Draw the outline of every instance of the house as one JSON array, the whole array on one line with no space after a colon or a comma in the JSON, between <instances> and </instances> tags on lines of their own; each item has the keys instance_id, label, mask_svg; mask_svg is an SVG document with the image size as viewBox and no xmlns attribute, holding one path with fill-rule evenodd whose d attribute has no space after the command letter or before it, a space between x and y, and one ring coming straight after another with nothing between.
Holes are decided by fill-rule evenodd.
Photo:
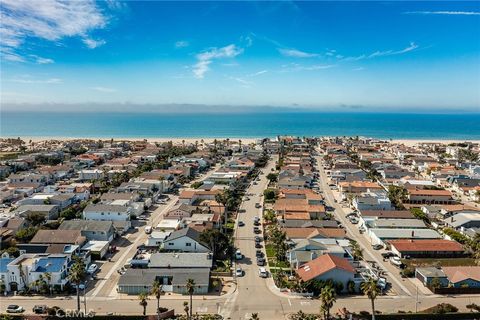
<instances>
[{"instance_id":1,"label":"house","mask_svg":"<svg viewBox=\"0 0 480 320\"><path fill-rule=\"evenodd\" d=\"M339 185L339 190L342 194L342 198L346 199L348 194L357 194L372 191L381 191L384 189L377 182L361 181L351 181L347 182L340 182Z\"/></svg>"},{"instance_id":2,"label":"house","mask_svg":"<svg viewBox=\"0 0 480 320\"><path fill-rule=\"evenodd\" d=\"M37 213L42 214L45 216L46 220L55 220L58 218L59 208L57 205L51 205L44 204L40 205L22 205L18 207L15 211L19 216L24 217L28 216L28 214L33 213Z\"/></svg>"},{"instance_id":3,"label":"house","mask_svg":"<svg viewBox=\"0 0 480 320\"><path fill-rule=\"evenodd\" d=\"M377 220L369 221L363 226L368 229L373 228L382 228L403 229L423 229L427 228L427 227L424 221L417 219L375 219Z\"/></svg>"},{"instance_id":4,"label":"house","mask_svg":"<svg viewBox=\"0 0 480 320\"><path fill-rule=\"evenodd\" d=\"M355 208L360 211L365 210L392 210L392 205L390 201L385 192L377 192L379 193L368 191L370 192L363 193L359 195L355 196L352 203Z\"/></svg>"},{"instance_id":5,"label":"house","mask_svg":"<svg viewBox=\"0 0 480 320\"><path fill-rule=\"evenodd\" d=\"M337 221L333 220L308 220L310 219L304 220L285 220L279 219L278 223L281 228L338 228L339 223Z\"/></svg>"},{"instance_id":6,"label":"house","mask_svg":"<svg viewBox=\"0 0 480 320\"><path fill-rule=\"evenodd\" d=\"M105 175L104 171L103 171L99 169L83 169L85 170L80 170L78 173L79 176L79 180L83 181L98 180L103 179Z\"/></svg>"},{"instance_id":7,"label":"house","mask_svg":"<svg viewBox=\"0 0 480 320\"><path fill-rule=\"evenodd\" d=\"M376 220L385 219L413 219L414 217L412 213L408 210L364 210L360 212L360 226L365 226L366 224Z\"/></svg>"},{"instance_id":8,"label":"house","mask_svg":"<svg viewBox=\"0 0 480 320\"><path fill-rule=\"evenodd\" d=\"M207 244L201 242L200 237L200 233L192 228L189 227L172 232L165 240L163 244L163 249L168 250L173 250L183 252L189 252L204 253L211 252Z\"/></svg>"},{"instance_id":9,"label":"house","mask_svg":"<svg viewBox=\"0 0 480 320\"><path fill-rule=\"evenodd\" d=\"M47 272L52 276L48 284L52 287L56 287L60 290L63 290L68 281L67 275L71 259L68 255L62 254L23 254L7 264L8 275L5 282L7 292L14 292L23 290L28 287L36 289L35 282L42 279Z\"/></svg>"},{"instance_id":10,"label":"house","mask_svg":"<svg viewBox=\"0 0 480 320\"><path fill-rule=\"evenodd\" d=\"M313 260L322 255L327 254L331 254L339 257L348 259L352 261L352 257L347 250L340 245L335 241L335 243L324 243L319 239L303 239L292 242L292 247L287 253L287 258L293 268L296 269L308 262Z\"/></svg>"},{"instance_id":11,"label":"house","mask_svg":"<svg viewBox=\"0 0 480 320\"><path fill-rule=\"evenodd\" d=\"M321 204L309 204L309 199L292 199L282 198L284 199L279 199L275 202L274 209L277 216L282 216L284 217L290 214L307 214L308 219L321 219L325 217L326 213L325 206Z\"/></svg>"},{"instance_id":12,"label":"house","mask_svg":"<svg viewBox=\"0 0 480 320\"><path fill-rule=\"evenodd\" d=\"M164 216L165 219L171 219L180 220L184 218L187 218L192 216L192 212L197 208L195 206L187 205L188 204L179 203L167 212Z\"/></svg>"},{"instance_id":13,"label":"house","mask_svg":"<svg viewBox=\"0 0 480 320\"><path fill-rule=\"evenodd\" d=\"M424 285L425 286L430 286L430 283L431 285L433 279L437 279L439 280L442 287L446 287L448 285L448 281L447 277L441 268L431 267L423 267L419 268L416 268L415 273L415 278L421 281Z\"/></svg>"},{"instance_id":14,"label":"house","mask_svg":"<svg viewBox=\"0 0 480 320\"><path fill-rule=\"evenodd\" d=\"M455 241L440 239L418 239L414 240L402 239L392 240L388 241L392 252L402 258L406 256L417 258L443 258L460 257L464 255L464 250L461 244Z\"/></svg>"},{"instance_id":15,"label":"house","mask_svg":"<svg viewBox=\"0 0 480 320\"><path fill-rule=\"evenodd\" d=\"M180 226L180 220L168 219L164 219L159 222L155 229L157 230L166 231L172 231L177 230Z\"/></svg>"},{"instance_id":16,"label":"house","mask_svg":"<svg viewBox=\"0 0 480 320\"><path fill-rule=\"evenodd\" d=\"M130 217L132 213L132 208L121 205L114 205L94 204L90 204L83 210L83 216L86 220L105 221L121 221L126 222L128 228L131 227Z\"/></svg>"},{"instance_id":17,"label":"house","mask_svg":"<svg viewBox=\"0 0 480 320\"><path fill-rule=\"evenodd\" d=\"M441 267L446 276L449 282L449 286L456 288L468 287L469 288L480 288L480 266L458 266L454 267Z\"/></svg>"},{"instance_id":18,"label":"house","mask_svg":"<svg viewBox=\"0 0 480 320\"><path fill-rule=\"evenodd\" d=\"M451 191L445 190L422 189L409 189L407 197L408 203L413 204L450 204L454 202Z\"/></svg>"},{"instance_id":19,"label":"house","mask_svg":"<svg viewBox=\"0 0 480 320\"><path fill-rule=\"evenodd\" d=\"M172 292L182 294L187 294L186 284L188 279L192 279L195 283L195 287L194 294L208 294L210 278L210 271L208 268L196 269L183 269L157 268L155 269L127 269L126 274L121 275L117 285L117 292L132 295L137 295L143 292L151 292L152 285L155 281L159 281L162 285L162 290L165 292Z\"/></svg>"},{"instance_id":20,"label":"house","mask_svg":"<svg viewBox=\"0 0 480 320\"><path fill-rule=\"evenodd\" d=\"M162 246L165 240L171 233L171 231L159 231L155 230L150 234L149 234L145 244L146 247L154 247L158 248Z\"/></svg>"},{"instance_id":21,"label":"house","mask_svg":"<svg viewBox=\"0 0 480 320\"><path fill-rule=\"evenodd\" d=\"M348 260L331 254L325 254L303 265L295 271L302 281L317 280L321 280L326 281L330 279L336 282L341 282L343 285L343 290L346 291L348 287L348 282L354 280L356 271Z\"/></svg>"},{"instance_id":22,"label":"house","mask_svg":"<svg viewBox=\"0 0 480 320\"><path fill-rule=\"evenodd\" d=\"M112 221L105 221L83 220L66 220L59 226L58 230L80 230L82 235L89 241L105 241L109 242L113 241L115 234L115 230Z\"/></svg>"},{"instance_id":23,"label":"house","mask_svg":"<svg viewBox=\"0 0 480 320\"><path fill-rule=\"evenodd\" d=\"M37 232L30 242L32 244L46 244L79 245L83 245L86 241L86 237L82 235L80 230L52 230L42 229L37 231Z\"/></svg>"},{"instance_id":24,"label":"house","mask_svg":"<svg viewBox=\"0 0 480 320\"><path fill-rule=\"evenodd\" d=\"M445 224L446 225L455 229L459 229L478 228L480 227L480 212L475 212L477 213L459 213L443 220Z\"/></svg>"},{"instance_id":25,"label":"house","mask_svg":"<svg viewBox=\"0 0 480 320\"><path fill-rule=\"evenodd\" d=\"M332 238L341 239L345 238L346 234L346 230L339 228L286 228L284 230L288 239L292 240L301 239L324 238Z\"/></svg>"},{"instance_id":26,"label":"house","mask_svg":"<svg viewBox=\"0 0 480 320\"><path fill-rule=\"evenodd\" d=\"M82 246L81 250L84 251L88 251L93 258L96 259L103 259L107 253L109 248L109 241L90 240Z\"/></svg>"},{"instance_id":27,"label":"house","mask_svg":"<svg viewBox=\"0 0 480 320\"><path fill-rule=\"evenodd\" d=\"M187 279L193 279L196 283L194 294L203 294L207 293L209 288L210 272L213 262L212 257L210 253L169 253L163 252L161 253L154 253L146 257L142 256L141 259L148 259L144 269L127 269L126 273L120 277L117 288L120 293L133 294L138 294L150 288L155 279L163 285L162 290L166 292L172 292L186 294L186 285Z\"/></svg>"},{"instance_id":28,"label":"house","mask_svg":"<svg viewBox=\"0 0 480 320\"><path fill-rule=\"evenodd\" d=\"M404 239L441 239L442 237L439 233L433 230L429 229L403 229L375 228L371 228L368 232L372 245L378 244L387 245L389 240Z\"/></svg>"}]
</instances>

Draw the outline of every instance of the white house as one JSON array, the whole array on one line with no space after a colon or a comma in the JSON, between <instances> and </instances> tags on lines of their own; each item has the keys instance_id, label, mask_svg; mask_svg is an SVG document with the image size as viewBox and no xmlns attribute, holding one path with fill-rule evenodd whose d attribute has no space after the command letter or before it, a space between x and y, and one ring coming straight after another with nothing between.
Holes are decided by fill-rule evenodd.
<instances>
[{"instance_id":1,"label":"white house","mask_svg":"<svg viewBox=\"0 0 480 320\"><path fill-rule=\"evenodd\" d=\"M126 207L121 205L114 205L94 204L90 204L84 209L83 214L84 219L88 220L107 221L124 221L128 222L128 227L131 226L130 222L130 218L132 211L130 207Z\"/></svg>"},{"instance_id":2,"label":"white house","mask_svg":"<svg viewBox=\"0 0 480 320\"><path fill-rule=\"evenodd\" d=\"M81 170L78 172L79 176L79 180L85 181L90 180L96 180L101 179L104 177L104 173L102 170L96 169L83 169L85 170Z\"/></svg>"},{"instance_id":3,"label":"white house","mask_svg":"<svg viewBox=\"0 0 480 320\"><path fill-rule=\"evenodd\" d=\"M176 231L172 232L164 241L163 248L167 250L172 250L184 252L189 252L206 253L211 251L208 246L200 241L200 233L194 229L190 228L186 228Z\"/></svg>"}]
</instances>

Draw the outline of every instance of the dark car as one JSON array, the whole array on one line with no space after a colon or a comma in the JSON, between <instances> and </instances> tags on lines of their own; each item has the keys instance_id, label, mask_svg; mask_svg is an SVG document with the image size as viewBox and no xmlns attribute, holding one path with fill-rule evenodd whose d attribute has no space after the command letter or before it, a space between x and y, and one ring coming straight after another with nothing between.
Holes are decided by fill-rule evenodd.
<instances>
[{"instance_id":1,"label":"dark car","mask_svg":"<svg viewBox=\"0 0 480 320\"><path fill-rule=\"evenodd\" d=\"M255 248L260 249L258 248L262 248L262 245L261 244L257 242L255 245Z\"/></svg>"},{"instance_id":2,"label":"dark car","mask_svg":"<svg viewBox=\"0 0 480 320\"><path fill-rule=\"evenodd\" d=\"M391 257L396 255L392 252L388 251L388 252L381 253L382 257L386 259Z\"/></svg>"},{"instance_id":3,"label":"dark car","mask_svg":"<svg viewBox=\"0 0 480 320\"><path fill-rule=\"evenodd\" d=\"M260 236L255 236L255 241L256 243L260 243L262 241Z\"/></svg>"},{"instance_id":4,"label":"dark car","mask_svg":"<svg viewBox=\"0 0 480 320\"><path fill-rule=\"evenodd\" d=\"M254 233L257 234L261 233L261 230L257 227L255 225L254 229Z\"/></svg>"},{"instance_id":5,"label":"dark car","mask_svg":"<svg viewBox=\"0 0 480 320\"><path fill-rule=\"evenodd\" d=\"M257 258L257 265L260 266L264 266L265 264L265 258L261 257L262 258Z\"/></svg>"},{"instance_id":6,"label":"dark car","mask_svg":"<svg viewBox=\"0 0 480 320\"><path fill-rule=\"evenodd\" d=\"M238 224L239 227L243 227L245 224L243 221L239 221Z\"/></svg>"},{"instance_id":7,"label":"dark car","mask_svg":"<svg viewBox=\"0 0 480 320\"><path fill-rule=\"evenodd\" d=\"M254 221L254 226L260 226L260 225L259 221Z\"/></svg>"},{"instance_id":8,"label":"dark car","mask_svg":"<svg viewBox=\"0 0 480 320\"><path fill-rule=\"evenodd\" d=\"M263 253L261 250L256 250L256 257L259 258L263 257L264 254Z\"/></svg>"},{"instance_id":9,"label":"dark car","mask_svg":"<svg viewBox=\"0 0 480 320\"><path fill-rule=\"evenodd\" d=\"M384 246L380 244L374 244L376 245L372 245L372 248L375 250L379 250L384 248Z\"/></svg>"},{"instance_id":10,"label":"dark car","mask_svg":"<svg viewBox=\"0 0 480 320\"><path fill-rule=\"evenodd\" d=\"M47 313L47 311L48 307L45 305L35 305L33 308L33 312L36 314L43 314Z\"/></svg>"}]
</instances>

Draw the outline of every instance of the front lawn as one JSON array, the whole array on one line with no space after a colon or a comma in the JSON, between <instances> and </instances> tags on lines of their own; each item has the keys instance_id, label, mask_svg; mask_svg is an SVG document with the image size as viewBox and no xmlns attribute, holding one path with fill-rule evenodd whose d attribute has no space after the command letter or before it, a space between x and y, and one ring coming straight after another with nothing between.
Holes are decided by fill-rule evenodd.
<instances>
[{"instance_id":1,"label":"front lawn","mask_svg":"<svg viewBox=\"0 0 480 320\"><path fill-rule=\"evenodd\" d=\"M265 246L266 254L268 258L275 257L275 250L273 245L271 244L266 244Z\"/></svg>"}]
</instances>

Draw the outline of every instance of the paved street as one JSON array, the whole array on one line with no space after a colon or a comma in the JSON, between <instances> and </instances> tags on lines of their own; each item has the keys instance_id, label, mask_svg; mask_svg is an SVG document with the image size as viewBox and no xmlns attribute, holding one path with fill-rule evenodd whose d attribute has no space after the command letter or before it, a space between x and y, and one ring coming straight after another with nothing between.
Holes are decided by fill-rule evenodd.
<instances>
[{"instance_id":1,"label":"paved street","mask_svg":"<svg viewBox=\"0 0 480 320\"><path fill-rule=\"evenodd\" d=\"M235 235L236 245L245 256L238 264L245 272L245 276L237 278L237 288L234 292L221 296L194 296L193 313L219 313L227 319L246 320L253 313L258 313L261 319L285 319L288 314L301 310L307 313L318 313L320 305L318 300L293 297L278 292L271 278L263 279L258 276L258 268L255 255L253 225L253 216L260 216L262 210L255 208L255 203L262 203L261 195L267 184L266 176L274 166L274 159L268 163L257 185L252 185L246 192L254 194L249 201L242 202L241 207L247 211L239 214L239 219L245 223L245 227L237 227ZM147 238L141 227L136 233L128 235L125 245L132 241L131 245L121 247L110 263L106 262L99 274L96 286L87 293L87 310L93 310L99 314L140 314L142 310L138 303L137 296L116 296L117 271L133 254L135 248ZM390 273L388 278L398 296L380 296L376 302L377 309L383 312L415 311L415 289L410 282L400 278L396 269L388 263L382 263L379 253L371 249L368 239L358 233L358 229L345 220L345 211L333 201L333 193L329 190L324 172L320 169L321 184L326 200L336 208L337 218L346 226L348 234L357 239L365 251L365 257L369 260L380 259L379 264ZM0 310L4 311L8 304L20 304L30 313L34 304L46 304L50 306L59 306L65 309L76 309L76 297L19 297L4 298L0 303ZM465 305L478 300L478 296L452 296L424 295L420 293L418 311L442 302L450 303L465 311ZM344 307L352 311L370 310L370 301L363 296L339 297L332 310L335 312ZM188 300L187 296L172 295L161 297L161 306L173 308L179 313L183 313L183 302ZM177 197L173 197L166 205L159 206L152 214L148 225L155 225L160 221L163 214L176 203ZM154 314L156 302L151 296L147 309L147 313Z\"/></svg>"}]
</instances>

